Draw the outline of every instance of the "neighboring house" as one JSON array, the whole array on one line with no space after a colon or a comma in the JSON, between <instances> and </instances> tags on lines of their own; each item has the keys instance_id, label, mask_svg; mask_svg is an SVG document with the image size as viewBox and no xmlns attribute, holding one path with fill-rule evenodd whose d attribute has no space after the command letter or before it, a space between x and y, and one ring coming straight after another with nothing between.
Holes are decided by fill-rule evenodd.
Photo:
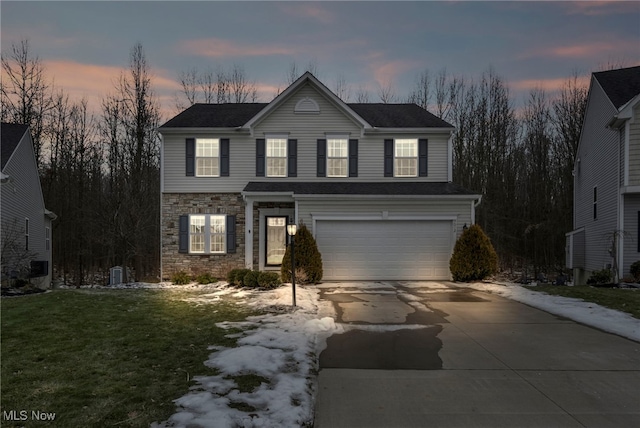
<instances>
[{"instance_id":1,"label":"neighboring house","mask_svg":"<svg viewBox=\"0 0 640 428\"><path fill-rule=\"evenodd\" d=\"M452 126L414 104L346 104L310 73L305 73L271 102L259 104L195 104L160 127L163 139L161 152L162 234L162 276L169 279L177 270L193 274L208 272L223 277L229 269L240 267L262 270L278 270L289 239L286 234L286 223L304 223L314 235L323 258L324 280L405 280L450 279L449 262L455 241L465 226L474 223L476 206L482 198L452 183Z\"/></svg>"},{"instance_id":2,"label":"neighboring house","mask_svg":"<svg viewBox=\"0 0 640 428\"><path fill-rule=\"evenodd\" d=\"M615 282L629 274L631 264L640 259L640 66L629 68L593 73L590 85L585 116L574 166L574 230L567 234L567 267L573 269L575 284L584 284L594 271L611 268L616 275Z\"/></svg>"},{"instance_id":3,"label":"neighboring house","mask_svg":"<svg viewBox=\"0 0 640 428\"><path fill-rule=\"evenodd\" d=\"M0 131L1 149L1 200L2 282L14 279L29 279L31 283L43 288L50 287L52 278L52 243L51 222L57 217L45 208L33 146L28 125L2 123Z\"/></svg>"}]
</instances>

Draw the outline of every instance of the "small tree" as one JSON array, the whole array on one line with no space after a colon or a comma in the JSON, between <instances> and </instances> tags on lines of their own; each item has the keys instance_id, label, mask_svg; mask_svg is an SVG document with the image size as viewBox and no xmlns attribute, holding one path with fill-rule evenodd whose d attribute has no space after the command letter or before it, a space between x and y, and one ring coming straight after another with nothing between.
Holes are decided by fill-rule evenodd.
<instances>
[{"instance_id":1,"label":"small tree","mask_svg":"<svg viewBox=\"0 0 640 428\"><path fill-rule=\"evenodd\" d=\"M311 233L304 224L301 224L294 238L296 271L300 270L305 273L309 283L319 283L323 276L322 259L315 240ZM291 246L288 246L284 255L281 268L281 275L283 282L291 282ZM301 276L296 275L296 280L300 281Z\"/></svg>"},{"instance_id":2,"label":"small tree","mask_svg":"<svg viewBox=\"0 0 640 428\"><path fill-rule=\"evenodd\" d=\"M498 258L491 242L480 226L476 224L465 230L456 242L450 264L450 270L455 281L471 281L484 279L497 272Z\"/></svg>"}]
</instances>

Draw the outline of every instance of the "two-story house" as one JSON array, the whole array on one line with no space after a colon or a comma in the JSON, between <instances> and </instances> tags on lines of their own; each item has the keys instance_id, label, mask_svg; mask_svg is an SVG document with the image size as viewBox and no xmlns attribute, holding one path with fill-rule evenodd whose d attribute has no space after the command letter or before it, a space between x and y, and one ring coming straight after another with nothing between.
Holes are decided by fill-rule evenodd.
<instances>
[{"instance_id":1,"label":"two-story house","mask_svg":"<svg viewBox=\"0 0 640 428\"><path fill-rule=\"evenodd\" d=\"M610 268L615 275L614 281L618 282L622 277L629 274L631 264L640 259L640 66L592 73L585 116L574 166L574 230L567 234L567 267L573 270L575 284L584 284L594 271Z\"/></svg>"},{"instance_id":2,"label":"two-story house","mask_svg":"<svg viewBox=\"0 0 640 428\"><path fill-rule=\"evenodd\" d=\"M263 270L279 269L287 243L286 225L292 222L305 224L314 235L323 259L324 280L407 280L450 279L449 262L455 241L465 226L474 223L475 209L481 197L452 183L452 126L414 104L346 104L310 73L306 73L269 103L249 104L195 104L161 126L162 278L181 270L191 274L210 272L222 277L230 269L240 267Z\"/></svg>"},{"instance_id":3,"label":"two-story house","mask_svg":"<svg viewBox=\"0 0 640 428\"><path fill-rule=\"evenodd\" d=\"M52 278L52 245L51 222L56 218L55 214L45 208L31 136L27 125L2 123L0 128L1 166L0 180L1 202L0 208L1 212L2 274L3 283L9 280L21 279L28 280L33 284L43 288L50 287Z\"/></svg>"}]
</instances>

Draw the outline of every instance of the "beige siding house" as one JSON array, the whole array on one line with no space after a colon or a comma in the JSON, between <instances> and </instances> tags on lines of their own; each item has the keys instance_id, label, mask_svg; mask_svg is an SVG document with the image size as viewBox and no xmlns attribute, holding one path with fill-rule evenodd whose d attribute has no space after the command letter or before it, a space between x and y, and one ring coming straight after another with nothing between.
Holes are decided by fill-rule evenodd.
<instances>
[{"instance_id":1,"label":"beige siding house","mask_svg":"<svg viewBox=\"0 0 640 428\"><path fill-rule=\"evenodd\" d=\"M2 284L19 279L26 280L42 288L47 288L51 285L52 273L52 235L51 222L57 217L45 208L33 146L28 126L17 124L2 123L0 131L1 143L1 163L2 169L0 175L1 209L2 275Z\"/></svg>"},{"instance_id":2,"label":"beige siding house","mask_svg":"<svg viewBox=\"0 0 640 428\"><path fill-rule=\"evenodd\" d=\"M465 226L473 223L480 197L452 183L452 126L414 104L346 104L310 73L306 73L268 104L195 104L160 127L163 139L161 154L162 185L162 275L164 279L181 270L192 274L210 272L222 277L230 269L240 267L263 270L279 270L288 240L285 226L290 223L305 224L314 235L322 254L325 280L398 280L451 279L448 264L455 241Z\"/></svg>"},{"instance_id":3,"label":"beige siding house","mask_svg":"<svg viewBox=\"0 0 640 428\"><path fill-rule=\"evenodd\" d=\"M585 117L574 167L574 230L567 234L567 267L573 270L575 283L584 284L594 271L611 268L616 282L629 273L630 265L640 258L640 66L622 69L593 73L591 80Z\"/></svg>"}]
</instances>

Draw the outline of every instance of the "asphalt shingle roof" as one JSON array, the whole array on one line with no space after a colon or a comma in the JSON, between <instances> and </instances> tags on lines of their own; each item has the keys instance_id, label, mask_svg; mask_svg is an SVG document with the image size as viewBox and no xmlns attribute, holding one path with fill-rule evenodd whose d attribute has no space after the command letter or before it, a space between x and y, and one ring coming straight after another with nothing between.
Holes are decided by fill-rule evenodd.
<instances>
[{"instance_id":1,"label":"asphalt shingle roof","mask_svg":"<svg viewBox=\"0 0 640 428\"><path fill-rule=\"evenodd\" d=\"M607 95L614 105L618 109L634 97L640 93L640 66L632 67L614 70L599 72L594 73L594 76L598 81Z\"/></svg>"},{"instance_id":2,"label":"asphalt shingle roof","mask_svg":"<svg viewBox=\"0 0 640 428\"><path fill-rule=\"evenodd\" d=\"M224 104L195 104L168 121L160 128L206 128L227 127L232 128L242 126L269 104L266 103L228 103ZM419 128L452 127L452 125L441 119L415 104L361 104L346 104L372 126L383 128Z\"/></svg>"},{"instance_id":3,"label":"asphalt shingle roof","mask_svg":"<svg viewBox=\"0 0 640 428\"><path fill-rule=\"evenodd\" d=\"M0 126L0 147L1 169L3 170L15 149L28 129L28 125L6 123L2 122Z\"/></svg>"},{"instance_id":4,"label":"asphalt shingle roof","mask_svg":"<svg viewBox=\"0 0 640 428\"><path fill-rule=\"evenodd\" d=\"M249 192L291 192L295 194L301 194L320 195L324 194L353 195L472 195L476 194L453 183L447 182L249 182L242 191Z\"/></svg>"}]
</instances>

